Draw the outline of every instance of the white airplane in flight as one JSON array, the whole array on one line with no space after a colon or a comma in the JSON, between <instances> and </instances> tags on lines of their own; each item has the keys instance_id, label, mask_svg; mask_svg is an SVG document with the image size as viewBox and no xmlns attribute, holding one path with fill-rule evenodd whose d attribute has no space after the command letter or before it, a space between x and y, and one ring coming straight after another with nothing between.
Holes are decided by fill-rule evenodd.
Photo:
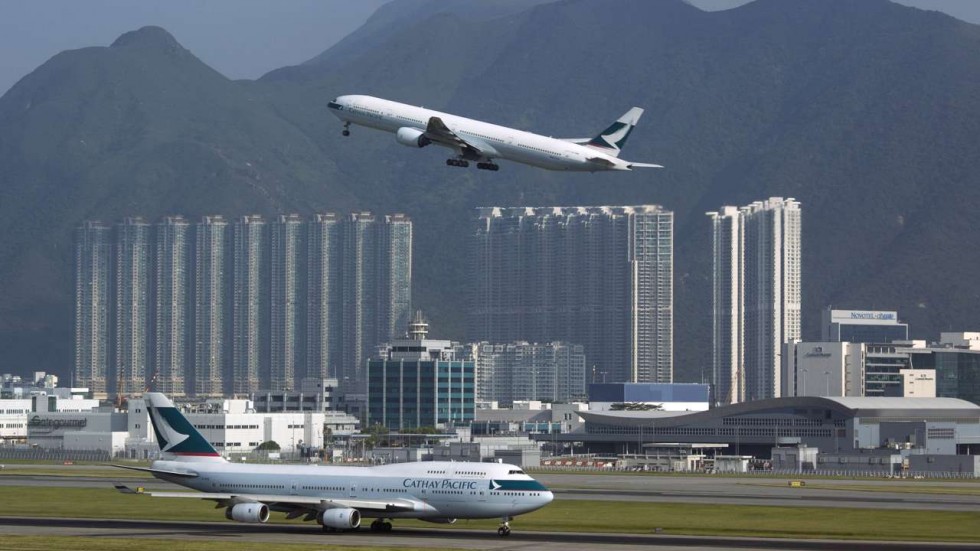
<instances>
[{"instance_id":1,"label":"white airplane in flight","mask_svg":"<svg viewBox=\"0 0 980 551\"><path fill-rule=\"evenodd\" d=\"M397 142L407 146L421 148L431 144L441 145L454 151L456 155L445 162L448 166L469 167L469 161L476 161L479 169L495 171L500 169L494 159L504 159L551 170L595 172L609 170L628 171L634 168L662 168L661 165L626 161L618 158L620 151L643 112L642 108L634 107L594 138L570 139L558 139L365 95L345 95L330 101L327 106L344 124L343 135L348 137L350 124L354 124L395 133Z\"/></svg>"},{"instance_id":2,"label":"white airplane in flight","mask_svg":"<svg viewBox=\"0 0 980 551\"><path fill-rule=\"evenodd\" d=\"M160 479L193 489L198 492L145 492L124 486L115 486L122 493L168 498L203 499L217 502L229 520L250 523L267 523L271 511L284 512L287 519L317 520L325 532L358 530L362 518L375 518L370 527L372 531L390 531L390 519L411 518L436 523L453 524L457 519L502 518L497 534L504 536L511 535L510 522L514 516L531 512L553 501L553 493L516 466L496 463L443 462L420 462L367 467L299 465L256 465L227 462L162 393L146 393L145 398L152 425L161 450L161 457L148 468L115 465L122 468L145 471Z\"/></svg>"}]
</instances>

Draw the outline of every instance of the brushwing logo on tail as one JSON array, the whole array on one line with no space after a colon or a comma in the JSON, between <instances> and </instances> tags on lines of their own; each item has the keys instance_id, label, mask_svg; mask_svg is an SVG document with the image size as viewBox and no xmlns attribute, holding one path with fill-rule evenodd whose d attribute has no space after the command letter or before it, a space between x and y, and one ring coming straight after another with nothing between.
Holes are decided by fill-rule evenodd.
<instances>
[{"instance_id":1,"label":"brushwing logo on tail","mask_svg":"<svg viewBox=\"0 0 980 551\"><path fill-rule=\"evenodd\" d=\"M616 122L600 135L590 141L588 145L609 149L617 150L621 149L632 130L634 126L621 122Z\"/></svg>"},{"instance_id":2,"label":"brushwing logo on tail","mask_svg":"<svg viewBox=\"0 0 980 551\"><path fill-rule=\"evenodd\" d=\"M156 407L150 407L150 413L155 427L157 431L157 435L161 445L161 451L166 452L188 439L189 435L178 432L165 420Z\"/></svg>"}]
</instances>

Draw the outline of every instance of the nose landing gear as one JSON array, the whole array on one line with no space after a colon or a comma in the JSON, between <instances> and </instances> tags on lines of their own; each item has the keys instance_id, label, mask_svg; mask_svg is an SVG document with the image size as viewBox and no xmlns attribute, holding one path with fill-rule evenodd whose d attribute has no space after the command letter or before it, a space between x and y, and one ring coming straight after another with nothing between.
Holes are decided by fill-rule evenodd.
<instances>
[{"instance_id":1,"label":"nose landing gear","mask_svg":"<svg viewBox=\"0 0 980 551\"><path fill-rule=\"evenodd\" d=\"M508 537L511 533L511 529L509 525L509 521L510 521L512 517L503 517L501 524L497 530L498 535L502 537Z\"/></svg>"},{"instance_id":2,"label":"nose landing gear","mask_svg":"<svg viewBox=\"0 0 980 551\"><path fill-rule=\"evenodd\" d=\"M344 123L344 128L342 132L342 135L346 137L350 135L350 131L349 128L351 123L348 121Z\"/></svg>"}]
</instances>

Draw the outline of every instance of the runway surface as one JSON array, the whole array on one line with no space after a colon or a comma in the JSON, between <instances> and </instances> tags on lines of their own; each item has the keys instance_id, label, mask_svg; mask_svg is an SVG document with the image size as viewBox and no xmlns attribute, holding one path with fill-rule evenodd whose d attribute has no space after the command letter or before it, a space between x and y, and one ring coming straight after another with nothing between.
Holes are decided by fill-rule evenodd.
<instances>
[{"instance_id":1,"label":"runway surface","mask_svg":"<svg viewBox=\"0 0 980 551\"><path fill-rule=\"evenodd\" d=\"M554 551L605 549L624 550L655 548L662 551L699 549L712 550L790 550L811 551L860 549L871 551L941 551L975 549L976 545L891 542L871 542L678 536L661 534L637 535L578 533L522 532L518 529L509 537L503 538L488 530L396 528L393 532L379 534L365 530L339 534L324 534L315 524L287 525L283 524L253 525L225 522L184 522L0 517L0 532L6 534L109 538L154 538L233 542L240 541L244 547L258 544L295 543L311 545L342 544L346 546L364 546L515 550Z\"/></svg>"},{"instance_id":2,"label":"runway surface","mask_svg":"<svg viewBox=\"0 0 980 551\"><path fill-rule=\"evenodd\" d=\"M980 483L931 481L873 480L808 480L805 487L790 487L789 482L793 478L681 476L652 476L577 474L537 474L535 478L554 491L557 499L575 499L727 504L779 506L832 507L958 511L980 512ZM952 493L926 493L944 491ZM960 494L951 492L973 492Z\"/></svg>"},{"instance_id":3,"label":"runway surface","mask_svg":"<svg viewBox=\"0 0 980 551\"><path fill-rule=\"evenodd\" d=\"M517 520L512 537L499 538L493 530L467 530L464 520L449 530L396 527L395 532L379 534L365 530L347 534L324 534L312 523L253 525L224 521L186 522L0 517L0 534L47 535L101 538L156 538L242 542L243 547L281 543L332 544L362 546L561 551L591 550L599 547L617 550L646 549L653 547L659 550L723 549L758 550L777 549L810 550L925 550L976 549L976 545L952 544L703 537L667 534L629 535L614 534L523 532ZM691 503L933 510L979 512L980 508L980 483L885 480L809 480L804 488L789 488L788 479L739 477L598 475L594 474L538 474L534 477L556 492L556 500L609 500L658 503ZM160 480L132 477L130 472L119 470L119 476L92 476L96 474L116 474L115 468L53 469L68 476L28 474L31 467L9 467L0 477L0 486L111 488L116 482L153 490L172 490L180 488ZM958 492L962 494L922 493L927 492Z\"/></svg>"}]
</instances>

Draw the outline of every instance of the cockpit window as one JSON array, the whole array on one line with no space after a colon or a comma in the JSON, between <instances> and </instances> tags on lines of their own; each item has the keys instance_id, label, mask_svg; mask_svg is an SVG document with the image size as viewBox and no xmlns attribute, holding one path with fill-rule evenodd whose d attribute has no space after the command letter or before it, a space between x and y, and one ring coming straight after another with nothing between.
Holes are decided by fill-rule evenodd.
<instances>
[{"instance_id":1,"label":"cockpit window","mask_svg":"<svg viewBox=\"0 0 980 551\"><path fill-rule=\"evenodd\" d=\"M510 475L518 474L521 475L525 474L523 471L519 470L511 470L507 473Z\"/></svg>"}]
</instances>

